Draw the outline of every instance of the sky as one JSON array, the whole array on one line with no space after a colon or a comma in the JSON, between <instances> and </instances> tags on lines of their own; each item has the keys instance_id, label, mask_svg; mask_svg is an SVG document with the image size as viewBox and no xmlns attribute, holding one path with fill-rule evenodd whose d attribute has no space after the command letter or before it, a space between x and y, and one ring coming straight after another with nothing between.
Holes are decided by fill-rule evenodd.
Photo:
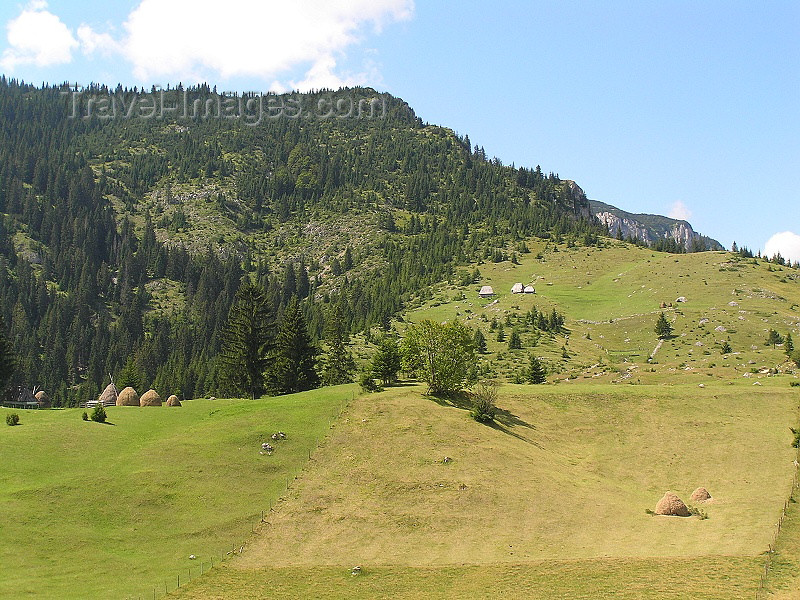
<instances>
[{"instance_id":1,"label":"sky","mask_svg":"<svg viewBox=\"0 0 800 600\"><path fill-rule=\"evenodd\" d=\"M404 98L424 121L452 128L507 164L535 167L575 180L589 196L631 212L660 214L689 220L695 229L730 247L732 243L800 261L800 3L796 1L660 1L362 0L117 0L113 2L94 0L5 0L0 7L0 73L32 83L97 83L150 86L205 81L225 91L287 91L365 85Z\"/></svg>"}]
</instances>

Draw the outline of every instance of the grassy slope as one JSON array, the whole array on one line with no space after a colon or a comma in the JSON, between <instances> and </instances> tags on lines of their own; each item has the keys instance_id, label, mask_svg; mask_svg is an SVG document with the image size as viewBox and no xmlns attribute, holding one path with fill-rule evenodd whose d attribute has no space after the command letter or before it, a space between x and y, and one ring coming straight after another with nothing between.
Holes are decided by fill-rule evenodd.
<instances>
[{"instance_id":1,"label":"grassy slope","mask_svg":"<svg viewBox=\"0 0 800 600\"><path fill-rule=\"evenodd\" d=\"M5 516L0 535L0 597L105 598L152 594L152 586L197 563L187 560L192 553L202 560L213 554L220 555L247 536L261 513L284 492L287 478L296 475L354 388L348 386L259 401L223 400L194 400L174 409L113 407L108 409L110 426L81 421L81 410L21 411L21 426L1 429L0 450L4 465L0 475L0 502ZM260 443L279 428L289 435L272 457L259 455Z\"/></svg>"},{"instance_id":2,"label":"grassy slope","mask_svg":"<svg viewBox=\"0 0 800 600\"><path fill-rule=\"evenodd\" d=\"M234 566L245 571L244 576L228 568L191 584L179 597L206 598L225 593L220 586L233 585L240 597L257 597L262 581L287 596L308 594L310 583L296 575L321 567L313 584L334 598L357 592L341 575L356 563L375 575L375 588L364 582L363 596L406 594L403 586L430 580L432 595L471 597L484 594L489 572L496 574L495 589L511 593L517 586L516 571L530 587L575 597L634 581L648 571L647 580L636 583L642 595L660 596L680 579L697 595L719 575L718 597L734 597L757 586L759 561L788 492L793 470L788 425L796 416L796 394L782 386L761 388L715 384L697 394L693 386L668 387L595 385L579 388L506 386L501 395L501 426L489 429L470 420L465 410L422 397L420 388L404 388L357 399L322 451ZM645 514L668 488L686 498L697 485L708 486L716 500L706 506L709 520L654 517ZM437 580L430 567L443 567ZM618 583L603 581L613 573Z\"/></svg>"},{"instance_id":3,"label":"grassy slope","mask_svg":"<svg viewBox=\"0 0 800 600\"><path fill-rule=\"evenodd\" d=\"M800 338L800 274L794 270L769 271L769 264L740 259L726 252L674 255L654 252L612 241L611 249L580 248L543 252L543 260L534 256L545 248L541 243L529 242L532 253L520 256L520 266L509 262L480 264L481 284L493 285L498 303L477 298L478 285L467 287L443 286L435 299L407 315L412 321L429 318L442 321L457 316L473 327L481 327L489 341L489 359L498 375L508 375L525 364L528 352L534 352L569 377L603 377L606 382L634 363L641 367L658 343L653 330L661 302L672 303L674 308L663 310L675 327L675 338L665 342L656 356L659 365L656 375L636 373L643 383L673 380L676 375L690 382L707 375L724 379L740 377L754 368L781 366L786 361L782 348L773 349L764 345L769 328L775 328L783 335L791 331L794 338ZM524 350L509 351L505 343L496 342L484 318L503 321L506 315L523 314L533 306L549 312L553 307L566 315L569 337L543 338L535 348L531 347L531 334L523 334ZM511 295L510 288L517 281L536 285L536 295ZM723 357L719 344L728 338L735 353ZM571 358L565 361L561 359L561 347L565 344ZM453 294L463 293L466 300L452 301ZM686 297L687 303L674 302L680 295Z\"/></svg>"}]
</instances>

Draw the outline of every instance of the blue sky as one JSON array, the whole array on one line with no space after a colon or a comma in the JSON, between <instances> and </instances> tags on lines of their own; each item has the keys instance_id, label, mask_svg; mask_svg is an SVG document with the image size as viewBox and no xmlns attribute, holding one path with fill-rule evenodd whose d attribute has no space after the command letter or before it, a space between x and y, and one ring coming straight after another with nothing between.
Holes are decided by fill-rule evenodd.
<instances>
[{"instance_id":1,"label":"blue sky","mask_svg":"<svg viewBox=\"0 0 800 600\"><path fill-rule=\"evenodd\" d=\"M800 260L800 148L800 2L736 2L493 1L414 0L284 1L132 0L111 2L91 0L34 0L0 5L0 72L32 82L96 82L147 85L205 80L223 90L260 91L356 84L369 85L404 98L424 120L453 128L508 164L536 166L577 181L591 197L629 210L689 218L695 228L729 246L733 242Z\"/></svg>"}]
</instances>

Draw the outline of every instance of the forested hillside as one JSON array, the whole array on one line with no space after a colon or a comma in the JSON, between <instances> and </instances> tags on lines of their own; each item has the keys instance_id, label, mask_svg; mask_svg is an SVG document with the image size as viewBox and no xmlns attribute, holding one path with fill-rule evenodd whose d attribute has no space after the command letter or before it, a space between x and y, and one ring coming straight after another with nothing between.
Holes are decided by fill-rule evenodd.
<instances>
[{"instance_id":1,"label":"forested hillside","mask_svg":"<svg viewBox=\"0 0 800 600\"><path fill-rule=\"evenodd\" d=\"M413 295L425 297L427 286L452 276L456 266L483 259L507 260L527 250L522 240L532 235L593 245L601 231L579 186L550 173L504 165L447 128L424 124L402 100L367 88L269 98L270 102L316 107L314 112L274 111L256 121L224 113L231 100L206 87L157 90L38 88L0 77L0 309L19 362L12 382L45 388L58 405L73 405L96 396L111 374L142 390L152 386L188 398L226 391L216 361L232 301L244 278L264 288L269 310L277 322L295 297L314 339L320 341L331 313L348 333L385 325ZM188 99L191 115L176 111L147 112L147 102L178 107Z\"/></svg>"}]
</instances>

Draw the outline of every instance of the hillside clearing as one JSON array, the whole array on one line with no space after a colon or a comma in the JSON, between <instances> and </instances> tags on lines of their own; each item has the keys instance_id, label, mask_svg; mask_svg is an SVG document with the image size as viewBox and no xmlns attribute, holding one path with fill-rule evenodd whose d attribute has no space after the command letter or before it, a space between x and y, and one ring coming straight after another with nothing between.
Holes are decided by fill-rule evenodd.
<instances>
[{"instance_id":1,"label":"hillside clearing","mask_svg":"<svg viewBox=\"0 0 800 600\"><path fill-rule=\"evenodd\" d=\"M598 582L604 570L620 570L619 583L642 569L654 572L647 593L676 589L669 581L690 563L702 573L679 579L707 591L716 569L728 579L728 590L755 590L758 568L791 485L793 453L788 425L796 419L796 398L788 389L757 390L743 386L715 386L698 391L686 385L671 388L589 385L567 390L561 386L504 386L501 396L502 421L495 429L475 424L461 408L422 397L420 388L401 388L356 399L326 445L241 555L221 572L193 583L179 597L214 597L214 586L225 580L248 582L248 577L287 582L286 595L319 591L295 574L313 570L330 597L343 597L354 591L338 580L355 564L385 582L378 595L403 594L403 581L432 577L433 568L441 567L441 581L432 585L446 597L460 597L449 583L485 568L502 578L518 569L530 575L533 587L542 585L542 569L569 572L576 561L582 565L552 591L576 597L605 589ZM669 489L686 499L699 484L709 488L715 501L705 506L709 519L654 517L645 513ZM262 583L250 582L240 590L257 590Z\"/></svg>"}]
</instances>

